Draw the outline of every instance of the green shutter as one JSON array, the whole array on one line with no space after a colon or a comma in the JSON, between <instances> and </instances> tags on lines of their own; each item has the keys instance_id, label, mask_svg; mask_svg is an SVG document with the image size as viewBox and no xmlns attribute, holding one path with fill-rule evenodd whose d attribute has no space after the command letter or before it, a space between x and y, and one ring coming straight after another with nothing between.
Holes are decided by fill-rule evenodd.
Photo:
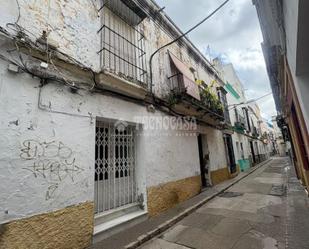
<instances>
[{"instance_id":1,"label":"green shutter","mask_svg":"<svg viewBox=\"0 0 309 249\"><path fill-rule=\"evenodd\" d=\"M232 94L236 99L239 99L240 97L238 93L236 91L232 86L232 85L227 82L225 85L226 90Z\"/></svg>"}]
</instances>

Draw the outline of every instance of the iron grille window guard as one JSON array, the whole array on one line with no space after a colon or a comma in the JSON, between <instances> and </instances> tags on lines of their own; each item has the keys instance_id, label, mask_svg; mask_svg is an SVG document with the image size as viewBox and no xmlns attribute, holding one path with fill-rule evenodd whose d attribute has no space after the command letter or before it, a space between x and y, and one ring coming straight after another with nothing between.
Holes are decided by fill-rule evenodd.
<instances>
[{"instance_id":1,"label":"iron grille window guard","mask_svg":"<svg viewBox=\"0 0 309 249\"><path fill-rule=\"evenodd\" d=\"M95 212L96 214L132 203L136 202L135 164L135 142L134 129L132 126L120 127L124 129L117 129L114 124L101 122L97 121L96 126L95 155L95 172L94 176L95 184Z\"/></svg>"},{"instance_id":2,"label":"iron grille window guard","mask_svg":"<svg viewBox=\"0 0 309 249\"><path fill-rule=\"evenodd\" d=\"M121 17L108 8L108 5L104 5L102 9L103 14L102 17L102 27L98 30L101 34L101 49L97 52L100 54L101 66L102 69L119 76L133 83L146 87L147 85L147 73L145 43L144 35L138 30L138 27L133 27ZM128 12L131 15L135 15L134 13ZM123 4L124 8L128 8Z\"/></svg>"}]
</instances>

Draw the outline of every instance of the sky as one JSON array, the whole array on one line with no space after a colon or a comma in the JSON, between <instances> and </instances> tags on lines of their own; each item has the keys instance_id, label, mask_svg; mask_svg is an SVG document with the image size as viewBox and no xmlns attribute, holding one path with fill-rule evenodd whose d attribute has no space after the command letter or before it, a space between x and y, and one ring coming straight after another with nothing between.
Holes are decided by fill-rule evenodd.
<instances>
[{"instance_id":1,"label":"sky","mask_svg":"<svg viewBox=\"0 0 309 249\"><path fill-rule=\"evenodd\" d=\"M230 0L223 8L208 20L188 35L189 39L202 51L207 58L213 59L218 56L225 62L231 62L244 86L246 95L248 100L257 98L271 92L271 90L261 47L262 37L256 10L251 0ZM155 0L161 7L165 7L165 11L182 31L185 32L205 17L220 5L225 0ZM269 120L272 115L276 115L276 111L274 101L271 94L257 102L260 107L261 111L263 117Z\"/></svg>"}]
</instances>

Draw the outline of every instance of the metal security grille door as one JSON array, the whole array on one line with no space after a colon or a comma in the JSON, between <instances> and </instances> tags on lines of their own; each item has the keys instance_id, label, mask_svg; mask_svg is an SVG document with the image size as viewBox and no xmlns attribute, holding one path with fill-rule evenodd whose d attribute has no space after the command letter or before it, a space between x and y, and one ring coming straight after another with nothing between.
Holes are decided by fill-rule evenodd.
<instances>
[{"instance_id":1,"label":"metal security grille door","mask_svg":"<svg viewBox=\"0 0 309 249\"><path fill-rule=\"evenodd\" d=\"M96 214L122 206L136 202L136 194L135 171L135 151L134 130L132 126L121 125L117 127L110 123L96 122L96 129L95 160L95 212Z\"/></svg>"}]
</instances>

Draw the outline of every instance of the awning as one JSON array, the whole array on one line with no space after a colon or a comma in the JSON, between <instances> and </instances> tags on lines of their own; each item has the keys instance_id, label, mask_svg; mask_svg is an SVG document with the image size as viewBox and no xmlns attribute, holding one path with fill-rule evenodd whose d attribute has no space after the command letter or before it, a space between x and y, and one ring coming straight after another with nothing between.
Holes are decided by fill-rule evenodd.
<instances>
[{"instance_id":1,"label":"awning","mask_svg":"<svg viewBox=\"0 0 309 249\"><path fill-rule=\"evenodd\" d=\"M170 57L172 62L174 65L182 75L183 79L184 86L186 89L187 94L199 100L200 100L200 97L199 88L195 81L193 74L190 70L188 66L184 64L184 63L171 53L169 52Z\"/></svg>"}]
</instances>

